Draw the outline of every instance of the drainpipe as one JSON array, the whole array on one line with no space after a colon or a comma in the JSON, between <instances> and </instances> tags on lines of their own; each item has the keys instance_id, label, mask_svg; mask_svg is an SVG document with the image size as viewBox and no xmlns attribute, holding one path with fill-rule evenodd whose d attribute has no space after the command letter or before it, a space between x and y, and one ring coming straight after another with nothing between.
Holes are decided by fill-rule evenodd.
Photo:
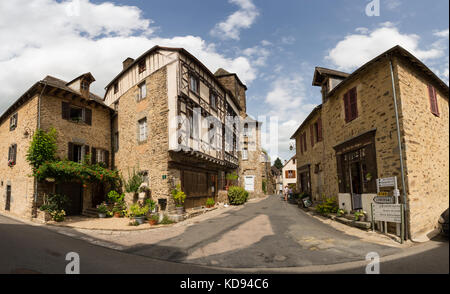
<instances>
[{"instance_id":1,"label":"drainpipe","mask_svg":"<svg viewBox=\"0 0 450 294\"><path fill-rule=\"evenodd\" d=\"M401 178L403 190L403 202L405 205L405 210L406 216L409 209L407 202L407 199L404 168L403 160L403 156L401 136L399 120L397 100L394 75L393 66L391 56L387 56L389 61L390 67L391 76L393 92L394 104L395 114L396 120L397 132L399 151L400 162L401 172ZM405 239L408 239L408 222L409 221L405 220Z\"/></svg>"},{"instance_id":2,"label":"drainpipe","mask_svg":"<svg viewBox=\"0 0 450 294\"><path fill-rule=\"evenodd\" d=\"M44 91L47 85L48 84L44 81L40 81L41 84L44 84L44 86L38 98L38 109L37 126L37 130L39 130L41 126L41 99ZM34 203L35 204L37 203L38 189L38 183L36 179L36 177L34 180L35 184Z\"/></svg>"}]
</instances>

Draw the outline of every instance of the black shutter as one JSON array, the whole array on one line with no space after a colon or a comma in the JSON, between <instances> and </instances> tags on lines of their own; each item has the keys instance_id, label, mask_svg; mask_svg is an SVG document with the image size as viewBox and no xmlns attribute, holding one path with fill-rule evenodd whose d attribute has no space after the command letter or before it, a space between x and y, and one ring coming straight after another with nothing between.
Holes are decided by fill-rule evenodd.
<instances>
[{"instance_id":1,"label":"black shutter","mask_svg":"<svg viewBox=\"0 0 450 294\"><path fill-rule=\"evenodd\" d=\"M70 142L68 144L68 160L70 161L74 161L73 155L74 151L74 144Z\"/></svg>"},{"instance_id":2,"label":"black shutter","mask_svg":"<svg viewBox=\"0 0 450 294\"><path fill-rule=\"evenodd\" d=\"M92 110L90 109L85 108L85 123L89 125L92 125Z\"/></svg>"},{"instance_id":3,"label":"black shutter","mask_svg":"<svg viewBox=\"0 0 450 294\"><path fill-rule=\"evenodd\" d=\"M69 103L63 102L62 103L62 118L68 120L70 119L70 107Z\"/></svg>"},{"instance_id":4,"label":"black shutter","mask_svg":"<svg viewBox=\"0 0 450 294\"><path fill-rule=\"evenodd\" d=\"M8 160L9 162L12 158L12 146L10 146L8 150Z\"/></svg>"},{"instance_id":5,"label":"black shutter","mask_svg":"<svg viewBox=\"0 0 450 294\"><path fill-rule=\"evenodd\" d=\"M109 168L109 151L105 151L105 160L106 168Z\"/></svg>"},{"instance_id":6,"label":"black shutter","mask_svg":"<svg viewBox=\"0 0 450 294\"><path fill-rule=\"evenodd\" d=\"M86 145L84 147L84 157L85 161L86 159L90 154L90 146Z\"/></svg>"},{"instance_id":7,"label":"black shutter","mask_svg":"<svg viewBox=\"0 0 450 294\"><path fill-rule=\"evenodd\" d=\"M378 177L377 172L376 151L375 143L366 146L365 149L365 161L367 169L367 172L371 174L372 178L367 187L368 191L366 192L371 193L375 193L377 192L376 185L376 180ZM366 175L363 176L366 177Z\"/></svg>"},{"instance_id":8,"label":"black shutter","mask_svg":"<svg viewBox=\"0 0 450 294\"><path fill-rule=\"evenodd\" d=\"M14 158L13 159L15 163L17 159L17 144L14 144Z\"/></svg>"},{"instance_id":9,"label":"black shutter","mask_svg":"<svg viewBox=\"0 0 450 294\"><path fill-rule=\"evenodd\" d=\"M96 153L97 155L96 148L92 148L91 157L91 162L92 164L96 164L97 162Z\"/></svg>"}]
</instances>

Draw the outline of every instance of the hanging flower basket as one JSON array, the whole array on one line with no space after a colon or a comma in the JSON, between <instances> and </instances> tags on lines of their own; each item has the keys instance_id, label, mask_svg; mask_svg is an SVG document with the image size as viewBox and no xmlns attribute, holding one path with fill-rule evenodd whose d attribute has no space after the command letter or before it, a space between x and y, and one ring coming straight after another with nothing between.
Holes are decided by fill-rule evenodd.
<instances>
[{"instance_id":1,"label":"hanging flower basket","mask_svg":"<svg viewBox=\"0 0 450 294\"><path fill-rule=\"evenodd\" d=\"M8 166L11 167L15 166L16 164L17 163L13 160L8 160Z\"/></svg>"}]
</instances>

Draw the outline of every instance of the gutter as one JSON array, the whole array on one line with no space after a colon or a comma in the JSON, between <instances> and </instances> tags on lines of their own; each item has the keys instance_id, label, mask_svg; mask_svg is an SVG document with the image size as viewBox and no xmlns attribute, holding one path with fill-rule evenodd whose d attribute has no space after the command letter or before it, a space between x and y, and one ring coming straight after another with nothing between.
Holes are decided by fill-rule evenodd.
<instances>
[{"instance_id":1,"label":"gutter","mask_svg":"<svg viewBox=\"0 0 450 294\"><path fill-rule=\"evenodd\" d=\"M404 169L403 156L401 136L398 111L397 98L395 86L394 69L393 71L392 56L388 54L386 56L389 61L393 93L394 103L396 122L398 142L399 149L399 153L401 172L401 178L403 190L403 203L405 206L405 214L408 216L407 212L409 212L409 207L407 202L406 185ZM405 223L405 239L408 239L409 232L408 227L408 219Z\"/></svg>"}]
</instances>

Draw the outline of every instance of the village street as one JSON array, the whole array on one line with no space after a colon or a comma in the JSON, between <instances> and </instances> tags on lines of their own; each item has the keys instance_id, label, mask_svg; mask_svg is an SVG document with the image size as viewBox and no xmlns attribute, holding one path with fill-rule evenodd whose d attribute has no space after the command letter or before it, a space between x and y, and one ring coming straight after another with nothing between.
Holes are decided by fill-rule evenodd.
<instances>
[{"instance_id":1,"label":"village street","mask_svg":"<svg viewBox=\"0 0 450 294\"><path fill-rule=\"evenodd\" d=\"M68 252L76 252L80 255L81 273L230 273L237 272L270 273L283 272L300 273L304 272L335 273L365 273L366 257L369 252L376 252L381 258L381 273L448 273L448 240L437 239L424 244L408 244L400 245L376 233L359 231L350 235L338 230L332 226L307 214L296 206L288 204L275 195L265 199L248 203L242 207L223 208L212 212L210 216L204 215L171 227L149 230L106 234L65 228L30 226L0 215L0 273L18 272L63 273L66 265L65 256ZM414 266L420 263L420 268Z\"/></svg>"}]
</instances>

